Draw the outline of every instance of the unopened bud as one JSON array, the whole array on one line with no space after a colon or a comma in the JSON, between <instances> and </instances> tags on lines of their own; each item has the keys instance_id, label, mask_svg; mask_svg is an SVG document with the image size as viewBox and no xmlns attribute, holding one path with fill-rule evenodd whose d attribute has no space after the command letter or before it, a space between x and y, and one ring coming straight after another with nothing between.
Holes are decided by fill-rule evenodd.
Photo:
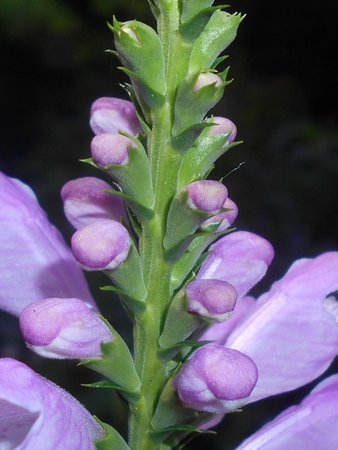
<instances>
[{"instance_id":1,"label":"unopened bud","mask_svg":"<svg viewBox=\"0 0 338 450\"><path fill-rule=\"evenodd\" d=\"M217 181L209 180L202 180L191 183L187 186L188 196L188 206L192 209L197 209L210 212L220 210L224 204L228 194L226 187L221 183Z\"/></svg>"},{"instance_id":2,"label":"unopened bud","mask_svg":"<svg viewBox=\"0 0 338 450\"><path fill-rule=\"evenodd\" d=\"M102 166L113 165L124 165L128 163L129 157L128 151L129 147L133 145L132 141L126 137L118 134L104 133L94 137L91 143L91 153L94 161Z\"/></svg>"},{"instance_id":3,"label":"unopened bud","mask_svg":"<svg viewBox=\"0 0 338 450\"><path fill-rule=\"evenodd\" d=\"M246 401L256 384L258 376L257 368L254 362L247 356L241 352L218 345L213 344L209 344L197 350L184 366L174 380L174 385L177 389L180 400L188 407L200 411L206 411L214 413L223 413L232 411L244 405Z\"/></svg>"},{"instance_id":4,"label":"unopened bud","mask_svg":"<svg viewBox=\"0 0 338 450\"><path fill-rule=\"evenodd\" d=\"M110 185L103 180L93 177L84 177L71 180L64 185L61 191L61 195L64 205L64 212L69 222L77 229L97 221L104 219L110 219L120 221L125 215L125 211L123 201L117 197L106 191L112 189Z\"/></svg>"},{"instance_id":5,"label":"unopened bud","mask_svg":"<svg viewBox=\"0 0 338 450\"><path fill-rule=\"evenodd\" d=\"M217 75L213 73L209 72L207 73L201 73L198 77L194 86L193 87L193 91L196 92L206 86L215 85L215 87L219 87L223 85L223 82L221 78Z\"/></svg>"},{"instance_id":6,"label":"unopened bud","mask_svg":"<svg viewBox=\"0 0 338 450\"><path fill-rule=\"evenodd\" d=\"M97 313L88 307L86 303L79 299L73 298L51 298L32 303L24 309L20 316L20 325L23 336L29 348L39 355L46 357L60 359L83 359L101 357L101 350L100 345L104 342L109 342L113 340L113 336L106 324L100 318Z\"/></svg>"},{"instance_id":7,"label":"unopened bud","mask_svg":"<svg viewBox=\"0 0 338 450\"><path fill-rule=\"evenodd\" d=\"M237 133L237 128L235 124L230 120L226 118L220 117L214 117L214 126L210 127L210 133L211 135L222 134L226 134L230 133L228 138L227 143L230 144L235 140Z\"/></svg>"},{"instance_id":8,"label":"unopened bud","mask_svg":"<svg viewBox=\"0 0 338 450\"><path fill-rule=\"evenodd\" d=\"M128 231L118 222L111 220L103 220L89 225L77 231L72 237L71 243L74 256L83 268L89 271L110 270L114 269L125 261L128 255L131 243Z\"/></svg>"},{"instance_id":9,"label":"unopened bud","mask_svg":"<svg viewBox=\"0 0 338 450\"><path fill-rule=\"evenodd\" d=\"M235 306L237 295L236 289L229 283L219 280L214 279L212 280L196 279L188 284L185 289L185 293L188 303L188 312L221 322L225 320L229 317Z\"/></svg>"},{"instance_id":10,"label":"unopened bud","mask_svg":"<svg viewBox=\"0 0 338 450\"><path fill-rule=\"evenodd\" d=\"M222 209L227 209L227 211L215 215L203 222L201 226L202 229L213 223L220 222L220 224L216 231L221 232L228 228L232 225L236 218L238 214L238 208L236 204L228 197L222 207Z\"/></svg>"},{"instance_id":11,"label":"unopened bud","mask_svg":"<svg viewBox=\"0 0 338 450\"><path fill-rule=\"evenodd\" d=\"M91 110L90 125L95 134L110 133L116 133L120 130L124 131L132 135L135 135L141 132L141 127L133 103L122 99L110 97L103 97L96 100L92 105Z\"/></svg>"}]
</instances>

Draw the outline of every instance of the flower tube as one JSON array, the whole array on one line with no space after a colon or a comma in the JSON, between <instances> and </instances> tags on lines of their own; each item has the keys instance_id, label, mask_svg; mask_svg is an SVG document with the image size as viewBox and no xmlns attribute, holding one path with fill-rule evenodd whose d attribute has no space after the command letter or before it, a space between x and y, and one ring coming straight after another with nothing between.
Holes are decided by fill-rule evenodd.
<instances>
[{"instance_id":1,"label":"flower tube","mask_svg":"<svg viewBox=\"0 0 338 450\"><path fill-rule=\"evenodd\" d=\"M26 306L35 301L53 297L70 298L75 297L95 305L88 288L85 279L72 254L61 235L49 221L46 215L40 207L34 194L30 188L16 179L11 179L0 172L0 267L1 271L0 292L0 308L15 315L19 315Z\"/></svg>"},{"instance_id":2,"label":"flower tube","mask_svg":"<svg viewBox=\"0 0 338 450\"><path fill-rule=\"evenodd\" d=\"M78 401L65 391L36 373L21 362L8 358L2 358L0 362L0 424L1 448L21 450L29 449L40 450L72 450L76 449L87 450L95 450L95 441L104 436L104 431L95 420Z\"/></svg>"}]
</instances>

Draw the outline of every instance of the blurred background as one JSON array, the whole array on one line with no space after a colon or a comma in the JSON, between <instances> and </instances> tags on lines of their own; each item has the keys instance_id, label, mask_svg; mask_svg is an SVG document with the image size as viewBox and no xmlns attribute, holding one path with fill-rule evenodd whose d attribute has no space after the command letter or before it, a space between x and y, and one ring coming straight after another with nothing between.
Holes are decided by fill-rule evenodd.
<instances>
[{"instance_id":1,"label":"blurred background","mask_svg":"<svg viewBox=\"0 0 338 450\"><path fill-rule=\"evenodd\" d=\"M323 251L337 247L337 171L338 167L337 90L338 71L336 61L336 13L333 3L321 10L314 1L307 3L305 9L297 2L286 0L282 2L233 0L231 10L247 13L236 40L227 50L233 83L227 88L224 98L214 110L214 114L231 118L238 126L238 138L245 142L224 156L211 176L215 179L234 171L224 179L231 197L241 207L236 226L263 235L271 241L276 250L276 257L266 278L255 290L256 295L268 288L271 282L282 275L293 260L300 257L312 257ZM1 54L0 86L1 96L1 117L0 170L21 179L33 188L53 223L58 226L68 241L72 231L63 215L59 192L63 184L71 178L100 174L77 160L89 157L89 146L92 135L88 122L90 104L99 96L126 96L119 84L127 79L116 67L118 61L103 51L112 47L112 34L105 24L115 14L120 21L136 18L154 24L145 0L0 0ZM26 350L21 340L16 319L2 312L0 319L0 356L12 356L25 361L36 370L72 392L97 416L123 430L126 415L124 406L116 397L84 388L79 384L93 381L97 378L86 369L76 368L73 362L44 361ZM217 430L219 435L200 437L188 444L189 449L202 448L232 450L248 435L287 406L297 402L312 388L313 384L300 390L249 406L242 412L229 415ZM100 275L89 274L89 282L101 308L129 343L129 325L121 308L107 294L98 292L98 287L107 283Z\"/></svg>"}]
</instances>

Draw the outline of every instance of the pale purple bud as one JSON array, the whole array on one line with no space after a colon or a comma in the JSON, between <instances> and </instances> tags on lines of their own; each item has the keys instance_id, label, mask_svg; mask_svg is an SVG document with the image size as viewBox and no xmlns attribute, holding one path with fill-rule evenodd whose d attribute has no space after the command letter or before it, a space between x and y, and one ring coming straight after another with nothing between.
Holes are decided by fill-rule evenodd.
<instances>
[{"instance_id":1,"label":"pale purple bud","mask_svg":"<svg viewBox=\"0 0 338 450\"><path fill-rule=\"evenodd\" d=\"M26 307L20 316L20 327L24 338L28 347L38 354L45 357L60 359L83 359L101 357L101 343L105 342L109 342L113 340L113 336L108 327L92 309L81 300L74 298L51 298L35 302Z\"/></svg>"},{"instance_id":2,"label":"pale purple bud","mask_svg":"<svg viewBox=\"0 0 338 450\"><path fill-rule=\"evenodd\" d=\"M1 449L7 449L26 450L30 449L39 450L55 449L70 450L78 449L85 450L95 450L95 441L104 437L105 433L99 424L79 402L68 393L56 385L36 373L24 364L11 358L0 358L0 423Z\"/></svg>"},{"instance_id":3,"label":"pale purple bud","mask_svg":"<svg viewBox=\"0 0 338 450\"><path fill-rule=\"evenodd\" d=\"M201 73L198 77L196 82L194 86L193 87L193 91L196 92L203 88L203 87L215 84L215 87L219 87L223 85L223 82L221 78L217 75L213 73Z\"/></svg>"},{"instance_id":4,"label":"pale purple bud","mask_svg":"<svg viewBox=\"0 0 338 450\"><path fill-rule=\"evenodd\" d=\"M141 127L133 103L122 99L110 97L103 97L98 99L92 104L90 122L91 127L95 134L110 133L116 133L120 130L124 131L132 135L135 135L141 132Z\"/></svg>"},{"instance_id":5,"label":"pale purple bud","mask_svg":"<svg viewBox=\"0 0 338 450\"><path fill-rule=\"evenodd\" d=\"M88 271L111 270L115 268L125 261L128 255L131 243L128 231L118 222L110 220L104 220L86 226L77 231L72 237L71 244L74 256L83 268Z\"/></svg>"},{"instance_id":6,"label":"pale purple bud","mask_svg":"<svg viewBox=\"0 0 338 450\"><path fill-rule=\"evenodd\" d=\"M110 185L103 180L93 177L84 177L71 180L64 185L61 191L61 196L64 203L64 212L69 222L77 229L102 219L110 219L120 221L125 215L125 211L122 199L105 191L112 189Z\"/></svg>"},{"instance_id":7,"label":"pale purple bud","mask_svg":"<svg viewBox=\"0 0 338 450\"><path fill-rule=\"evenodd\" d=\"M221 232L230 227L233 223L237 217L238 213L238 208L236 204L228 197L222 207L223 208L229 210L215 215L203 222L201 226L203 228L211 224L216 222L220 222L218 229L217 227L217 232Z\"/></svg>"},{"instance_id":8,"label":"pale purple bud","mask_svg":"<svg viewBox=\"0 0 338 450\"><path fill-rule=\"evenodd\" d=\"M257 382L258 374L256 366L250 358L241 352L218 345L212 344L208 344L196 351L188 362L183 367L174 380L174 385L178 392L180 400L188 407L200 411L206 411L214 413L220 413L229 412L239 408L244 404Z\"/></svg>"},{"instance_id":9,"label":"pale purple bud","mask_svg":"<svg viewBox=\"0 0 338 450\"><path fill-rule=\"evenodd\" d=\"M229 317L235 306L237 295L235 288L229 283L219 280L210 280L196 279L188 284L185 289L185 293L188 303L188 312L221 322L225 320Z\"/></svg>"},{"instance_id":10,"label":"pale purple bud","mask_svg":"<svg viewBox=\"0 0 338 450\"><path fill-rule=\"evenodd\" d=\"M188 198L188 207L192 209L197 209L210 212L218 211L224 204L228 194L226 187L221 183L217 181L209 180L202 180L200 181L192 182L187 186Z\"/></svg>"},{"instance_id":11,"label":"pale purple bud","mask_svg":"<svg viewBox=\"0 0 338 450\"><path fill-rule=\"evenodd\" d=\"M214 126L210 127L210 134L212 135L221 134L225 134L230 133L228 138L227 143L230 144L233 142L236 137L237 133L237 128L235 124L230 120L226 118L220 117L214 117Z\"/></svg>"},{"instance_id":12,"label":"pale purple bud","mask_svg":"<svg viewBox=\"0 0 338 450\"><path fill-rule=\"evenodd\" d=\"M132 141L123 135L117 134L103 133L94 137L91 143L91 153L94 161L102 166L106 166L111 164L118 165L124 165L128 163L129 159L129 147L133 145Z\"/></svg>"}]
</instances>

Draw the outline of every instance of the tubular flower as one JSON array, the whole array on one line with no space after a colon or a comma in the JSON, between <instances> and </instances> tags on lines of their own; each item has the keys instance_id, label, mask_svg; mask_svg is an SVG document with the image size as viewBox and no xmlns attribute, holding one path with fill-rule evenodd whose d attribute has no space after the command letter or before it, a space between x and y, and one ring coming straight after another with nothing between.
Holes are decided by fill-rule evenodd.
<instances>
[{"instance_id":1,"label":"tubular flower","mask_svg":"<svg viewBox=\"0 0 338 450\"><path fill-rule=\"evenodd\" d=\"M337 310L335 297L330 294L336 291L338 286L338 252L327 252L313 259L302 259L295 262L282 279L273 284L270 291L259 297L257 301L247 296L240 299L230 319L223 323L211 326L202 336L201 340L211 340L220 345L242 352L251 358L257 366L259 375L257 383L247 400L250 403L274 395L295 389L313 380L326 370L337 354L338 342ZM220 265L213 273L213 277L224 274Z\"/></svg>"},{"instance_id":2,"label":"tubular flower","mask_svg":"<svg viewBox=\"0 0 338 450\"><path fill-rule=\"evenodd\" d=\"M320 449L333 450L338 447L338 435L337 431L338 413L337 403L338 393L338 375L334 375L321 382L299 405L290 407L243 442L236 450L284 450L290 448L294 448L298 450L315 450Z\"/></svg>"},{"instance_id":3,"label":"tubular flower","mask_svg":"<svg viewBox=\"0 0 338 450\"><path fill-rule=\"evenodd\" d=\"M0 308L15 315L19 315L24 308L31 303L38 300L55 297L66 298L79 298L94 305L92 297L88 289L84 276L76 261L61 235L49 221L45 213L40 207L34 194L30 188L18 180L10 178L0 172L0 267L1 271L0 292Z\"/></svg>"},{"instance_id":4,"label":"tubular flower","mask_svg":"<svg viewBox=\"0 0 338 450\"><path fill-rule=\"evenodd\" d=\"M76 449L95 450L95 441L104 436L104 431L94 419L79 402L64 390L39 375L22 363L9 358L1 358L0 363L0 424L1 448L21 450L29 449L40 450L72 450Z\"/></svg>"}]
</instances>

